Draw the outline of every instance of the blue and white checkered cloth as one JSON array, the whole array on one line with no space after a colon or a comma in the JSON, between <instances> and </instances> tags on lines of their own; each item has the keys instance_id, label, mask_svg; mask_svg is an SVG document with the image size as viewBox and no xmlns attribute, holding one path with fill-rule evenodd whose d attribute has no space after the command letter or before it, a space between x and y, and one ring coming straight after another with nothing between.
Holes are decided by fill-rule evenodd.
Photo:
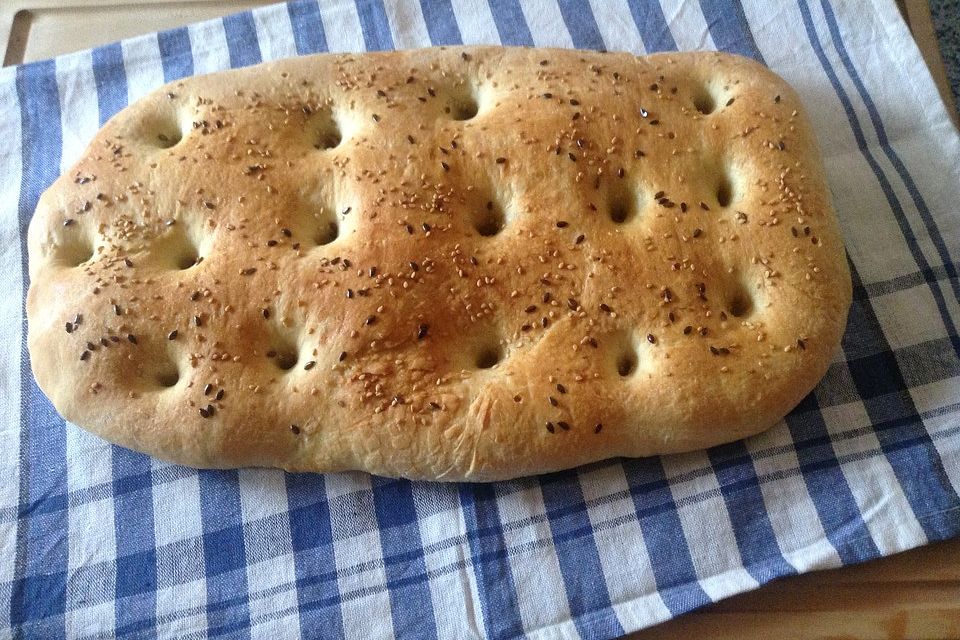
<instances>
[{"instance_id":1,"label":"blue and white checkered cloth","mask_svg":"<svg viewBox=\"0 0 960 640\"><path fill-rule=\"evenodd\" d=\"M863 561L960 534L960 280L960 142L893 0L796 0L748 5L739 1L420 0L297 1L0 71L0 501L0 638L218 637L441 638L612 638L785 575ZM825 379L782 423L760 437L686 455L603 463L563 473L493 485L448 485L388 480L363 474L293 475L271 470L195 471L109 445L60 419L34 384L25 347L26 229L41 191L72 163L101 124L132 100L169 79L299 54L415 47L463 42L655 51L717 48L761 59L796 86L817 128L853 271L855 291L847 335Z\"/></svg>"}]
</instances>

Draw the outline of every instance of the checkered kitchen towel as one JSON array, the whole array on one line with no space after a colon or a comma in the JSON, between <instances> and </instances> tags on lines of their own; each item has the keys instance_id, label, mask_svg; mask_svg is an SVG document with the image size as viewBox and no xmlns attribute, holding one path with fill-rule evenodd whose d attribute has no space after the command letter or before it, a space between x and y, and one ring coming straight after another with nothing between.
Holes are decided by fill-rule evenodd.
<instances>
[{"instance_id":1,"label":"checkered kitchen towel","mask_svg":"<svg viewBox=\"0 0 960 640\"><path fill-rule=\"evenodd\" d=\"M854 563L960 534L960 280L960 145L915 45L892 2L804 0L748 5L737 0L658 1L535 0L297 1L0 71L0 501L0 637L199 637L612 638L788 574ZM60 419L32 380L25 347L26 229L40 192L78 156L99 125L129 102L169 79L317 51L356 51L464 42L660 51L716 48L752 56L774 68L798 89L818 131L854 274L855 292L847 336L823 383L780 424L760 437L686 455L602 463L564 473L492 485L449 485L388 480L363 474L293 475L271 470L201 471L177 467L107 444Z\"/></svg>"}]
</instances>

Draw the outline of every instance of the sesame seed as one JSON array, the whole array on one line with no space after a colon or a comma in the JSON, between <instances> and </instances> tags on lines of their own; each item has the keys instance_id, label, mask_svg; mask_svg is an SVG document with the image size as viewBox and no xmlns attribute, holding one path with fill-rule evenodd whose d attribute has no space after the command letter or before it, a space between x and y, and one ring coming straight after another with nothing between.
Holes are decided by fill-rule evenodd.
<instances>
[{"instance_id":1,"label":"sesame seed","mask_svg":"<svg viewBox=\"0 0 960 640\"><path fill-rule=\"evenodd\" d=\"M647 118L649 114L647 110L642 107L641 107L639 111L642 118Z\"/></svg>"}]
</instances>

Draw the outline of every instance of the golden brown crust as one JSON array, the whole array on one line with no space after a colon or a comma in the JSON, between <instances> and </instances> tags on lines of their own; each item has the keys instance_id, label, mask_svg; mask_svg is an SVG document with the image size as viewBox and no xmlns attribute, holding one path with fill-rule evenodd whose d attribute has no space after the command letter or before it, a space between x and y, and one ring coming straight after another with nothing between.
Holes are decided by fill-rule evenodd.
<instances>
[{"instance_id":1,"label":"golden brown crust","mask_svg":"<svg viewBox=\"0 0 960 640\"><path fill-rule=\"evenodd\" d=\"M840 341L852 292L845 257L811 130L793 91L776 75L748 59L715 53L633 55L551 50L467 47L370 54L305 57L171 83L121 112L98 133L84 157L43 195L30 228L29 348L37 382L64 417L116 443L197 467L269 466L312 471L359 469L383 475L446 480L495 480L560 469L614 456L637 456L695 449L758 433L783 417L821 378Z\"/></svg>"}]
</instances>

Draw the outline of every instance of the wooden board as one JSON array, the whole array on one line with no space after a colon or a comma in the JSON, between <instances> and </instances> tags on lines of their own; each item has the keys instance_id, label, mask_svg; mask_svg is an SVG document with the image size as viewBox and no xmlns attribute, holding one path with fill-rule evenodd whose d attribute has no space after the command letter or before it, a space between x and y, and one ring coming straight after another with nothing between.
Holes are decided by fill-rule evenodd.
<instances>
[{"instance_id":1,"label":"wooden board","mask_svg":"<svg viewBox=\"0 0 960 640\"><path fill-rule=\"evenodd\" d=\"M758 590L729 599L654 628L630 635L628 640L651 640L709 638L717 640L783 639L918 640L960 639L960 539L923 548L860 566L814 573L778 581ZM272 0L244 0L228 3L209 0L0 0L0 48L4 53L4 65L42 59L142 33L173 27L257 6L271 4ZM929 10L924 0L897 0L949 105L953 104L930 23Z\"/></svg>"}]
</instances>

